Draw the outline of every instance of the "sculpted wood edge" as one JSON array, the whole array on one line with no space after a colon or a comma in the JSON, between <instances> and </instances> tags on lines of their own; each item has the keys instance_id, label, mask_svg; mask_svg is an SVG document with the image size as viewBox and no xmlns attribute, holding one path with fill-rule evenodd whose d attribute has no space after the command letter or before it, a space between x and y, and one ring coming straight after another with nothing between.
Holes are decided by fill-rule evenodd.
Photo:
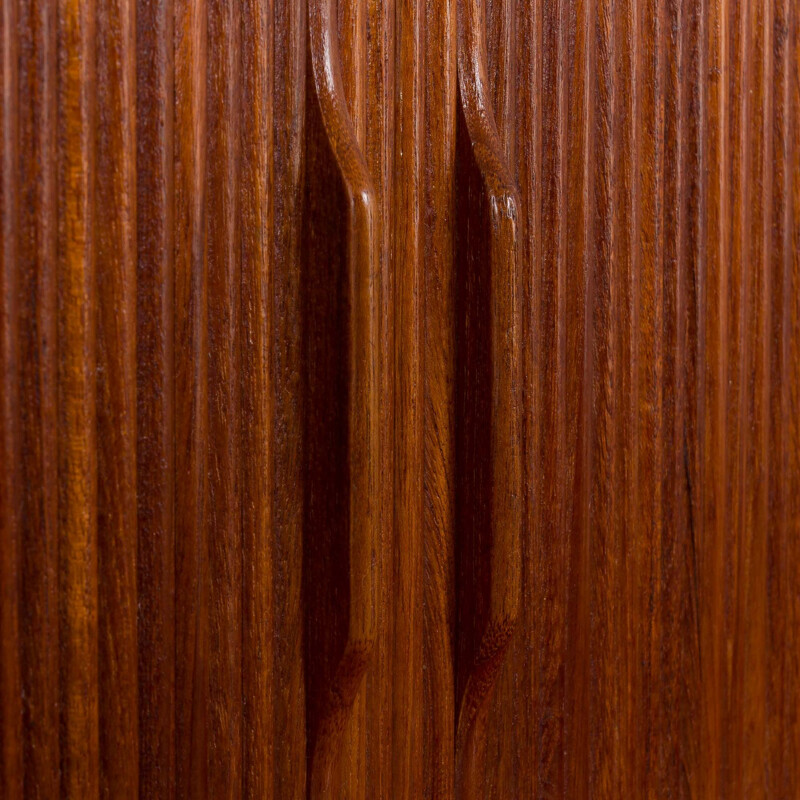
<instances>
[{"instance_id":1,"label":"sculpted wood edge","mask_svg":"<svg viewBox=\"0 0 800 800\"><path fill-rule=\"evenodd\" d=\"M379 350L379 271L376 196L347 108L342 83L333 0L309 0L309 35L314 85L326 134L343 181L348 200L347 270L350 296L349 411L350 507L350 602L347 640L326 699L312 751L310 789L311 797L328 796L332 766L345 724L370 658L376 636L377 585L375 571L379 515L374 499L377 495L379 476L378 354Z\"/></svg>"},{"instance_id":2,"label":"sculpted wood edge","mask_svg":"<svg viewBox=\"0 0 800 800\"><path fill-rule=\"evenodd\" d=\"M491 330L491 412L492 416L491 453L492 500L489 615L458 711L456 739L456 790L460 797L478 797L478 753L485 736L490 696L512 636L519 609L521 572L520 532L522 517L520 330L521 309L518 281L518 222L519 196L505 159L489 98L487 71L486 38L479 0L458 0L457 67L462 108L475 159L485 185L490 210Z\"/></svg>"}]
</instances>

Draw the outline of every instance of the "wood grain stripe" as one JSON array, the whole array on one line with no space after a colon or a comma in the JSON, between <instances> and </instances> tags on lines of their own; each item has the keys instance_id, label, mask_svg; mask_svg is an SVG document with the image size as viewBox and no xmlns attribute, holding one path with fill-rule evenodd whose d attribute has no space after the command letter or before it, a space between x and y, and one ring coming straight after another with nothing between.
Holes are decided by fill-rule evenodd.
<instances>
[{"instance_id":1,"label":"wood grain stripe","mask_svg":"<svg viewBox=\"0 0 800 800\"><path fill-rule=\"evenodd\" d=\"M273 433L274 409L270 331L272 324L274 222L273 77L273 3L247 0L242 3L241 75L241 231L242 241L241 282L241 475L243 592L242 653L243 739L243 797L270 799L273 795L273 650L271 633L274 629L272 538Z\"/></svg>"},{"instance_id":2,"label":"wood grain stripe","mask_svg":"<svg viewBox=\"0 0 800 800\"><path fill-rule=\"evenodd\" d=\"M787 412L787 424L784 439L788 476L786 487L789 498L787 540L788 544L786 564L787 574L796 576L800 567L800 470L800 217L800 149L794 136L790 141L788 159L789 187L787 201L791 221L788 237L789 247L784 278L784 320L783 357L789 384L786 392ZM793 756L800 744L800 652L798 646L800 618L800 602L795 592L793 601L788 604L788 622L790 633L786 640L787 668L787 696L784 708L786 731L784 741L788 759L785 781L790 795L800 790L800 766ZM792 5L788 28L790 41L789 62L792 77L789 92L789 120L793 131L800 122L800 12Z\"/></svg>"},{"instance_id":3,"label":"wood grain stripe","mask_svg":"<svg viewBox=\"0 0 800 800\"><path fill-rule=\"evenodd\" d=\"M422 78L425 69L422 36L422 8L402 0L398 3L395 30L397 38L396 72L397 122L395 133L395 190L394 207L408 209L408 213L395 215L395 274L403 277L398 281L395 299L395 519L395 604L393 694L393 791L395 797L413 797L422 795L423 641L423 490L423 428L422 267L422 245L423 175L422 171L424 116Z\"/></svg>"},{"instance_id":4,"label":"wood grain stripe","mask_svg":"<svg viewBox=\"0 0 800 800\"><path fill-rule=\"evenodd\" d=\"M561 665L565 662L569 557L569 546L565 532L570 491L567 486L569 457L567 435L572 424L567 414L562 413L570 363L567 350L568 312L566 247L567 243L567 157L569 70L566 60L568 3L564 0L542 6L540 131L541 143L541 197L538 219L541 255L538 269L535 260L531 293L533 330L538 332L533 379L536 383L535 393L525 408L533 419L529 483L533 492L534 518L532 527L534 622L534 657L532 683L535 692L531 715L540 721L534 743L536 762L536 792L545 798L563 796L565 784L565 676ZM523 199L527 186L520 180Z\"/></svg>"},{"instance_id":5,"label":"wood grain stripe","mask_svg":"<svg viewBox=\"0 0 800 800\"><path fill-rule=\"evenodd\" d=\"M782 718L781 723L767 725L767 795L794 794L799 788L796 761L790 754L796 742L796 712L790 711L797 703L797 660L795 654L796 634L793 602L789 597L793 566L792 555L796 550L792 542L792 471L791 407L797 371L790 360L790 345L792 334L792 311L796 290L792 275L793 214L792 169L795 144L790 132L793 121L793 98L792 59L796 45L793 40L794 11L790 5L776 1L774 10L773 190L771 252L771 306L770 365L773 389L770 406L770 452L781 456L770 461L768 544L767 561L769 646L768 657L767 720ZM784 615L784 609L789 609L788 619Z\"/></svg>"},{"instance_id":6,"label":"wood grain stripe","mask_svg":"<svg viewBox=\"0 0 800 800\"><path fill-rule=\"evenodd\" d=\"M209 796L223 798L241 797L242 786L242 524L240 463L241 409L240 387L241 246L239 188L241 54L241 10L238 2L210 3L206 4L208 48L205 197L206 203L208 398L207 531L208 571L200 578L207 582L209 623L208 753Z\"/></svg>"},{"instance_id":7,"label":"wood grain stripe","mask_svg":"<svg viewBox=\"0 0 800 800\"><path fill-rule=\"evenodd\" d=\"M56 170L46 167L56 163L57 103L57 7L55 3L21 3L19 20L20 40L20 190L27 200L20 210L19 256L20 260L20 364L22 427L21 464L24 485L36 489L23 492L20 626L24 716L25 796L44 799L58 795L60 778L59 715L59 692L58 603L57 349L57 215Z\"/></svg>"},{"instance_id":8,"label":"wood grain stripe","mask_svg":"<svg viewBox=\"0 0 800 800\"><path fill-rule=\"evenodd\" d=\"M274 657L274 730L281 738L281 746L275 750L274 793L276 797L301 797L306 793L307 757L304 621L301 580L303 553L303 436L302 357L301 246L304 155L306 121L307 5L293 0L274 0L274 131L275 211L273 323L270 330L275 384L275 447L273 463L274 531L273 551L275 600Z\"/></svg>"},{"instance_id":9,"label":"wood grain stripe","mask_svg":"<svg viewBox=\"0 0 800 800\"><path fill-rule=\"evenodd\" d=\"M748 438L745 459L744 534L740 556L742 568L740 635L743 641L742 752L744 757L742 792L744 797L766 797L767 672L767 540L769 463L768 420L770 391L768 314L771 304L771 287L768 246L772 219L772 140L767 127L772 117L772 81L765 78L772 70L771 0L759 0L750 5L750 44L749 107L747 121L749 195L749 230L744 233L748 248L745 296L748 339L744 370Z\"/></svg>"},{"instance_id":10,"label":"wood grain stripe","mask_svg":"<svg viewBox=\"0 0 800 800\"><path fill-rule=\"evenodd\" d=\"M175 455L175 709L176 797L181 798L200 798L208 795L208 687L209 675L207 493L209 417L207 388L208 370L208 340L206 215L206 79L207 49L206 7L203 0L177 0L175 7L174 39L175 159L174 188L174 263Z\"/></svg>"},{"instance_id":11,"label":"wood grain stripe","mask_svg":"<svg viewBox=\"0 0 800 800\"><path fill-rule=\"evenodd\" d=\"M565 392L568 428L568 458L575 468L564 479L571 490L564 528L569 532L569 557L565 665L566 663L565 730L566 757L565 790L569 796L582 800L588 796L590 785L590 739L589 726L583 715L590 712L590 557L591 549L590 526L592 412L592 338L593 272L594 172L594 107L590 85L595 67L595 51L592 30L594 3L568 5L567 40L573 42L568 67L569 75L566 181L567 191L567 219L574 222L567 231L566 262L568 306L563 322L566 329L567 373Z\"/></svg>"},{"instance_id":12,"label":"wood grain stripe","mask_svg":"<svg viewBox=\"0 0 800 800\"><path fill-rule=\"evenodd\" d=\"M700 308L703 319L700 334L704 341L702 414L705 420L702 432L701 486L703 491L701 561L703 576L700 616L701 674L704 690L702 739L704 764L702 786L706 796L717 797L720 793L723 743L722 713L723 705L722 677L724 650L719 621L723 619L725 518L726 497L725 488L726 441L725 432L726 395L725 376L725 361L729 219L726 190L728 141L727 136L728 40L726 3L709 0L706 6L706 69L711 78L704 86L703 120L705 128L704 155L707 177L703 201L706 228L704 291Z\"/></svg>"},{"instance_id":13,"label":"wood grain stripe","mask_svg":"<svg viewBox=\"0 0 800 800\"><path fill-rule=\"evenodd\" d=\"M784 493L786 480L786 456L783 446L788 381L783 356L785 336L785 280L788 246L788 135L789 111L788 36L789 8L784 2L774 2L772 10L774 44L773 57L773 106L767 136L771 136L773 162L765 167L771 171L772 188L770 226L766 243L770 289L768 316L769 359L768 366L772 391L768 399L768 452L779 454L769 466L768 497L768 519L766 535L766 662L767 666L766 703L766 720L779 718L785 699L786 661L783 646L787 633L785 618L779 610L786 606L787 575L783 572L786 561L787 499ZM775 796L785 792L787 771L784 759L784 743L787 725L768 725L766 731L765 751L768 795Z\"/></svg>"},{"instance_id":14,"label":"wood grain stripe","mask_svg":"<svg viewBox=\"0 0 800 800\"><path fill-rule=\"evenodd\" d=\"M60 1L58 5L59 80L58 85L58 314L59 368L58 372L59 436L58 446L59 496L59 590L61 661L61 795L68 798L91 798L99 796L97 469L96 411L97 307L95 248L96 15L94 2Z\"/></svg>"},{"instance_id":15,"label":"wood grain stripe","mask_svg":"<svg viewBox=\"0 0 800 800\"><path fill-rule=\"evenodd\" d=\"M365 61L361 68L365 71L365 137L363 141L364 154L372 179L381 218L378 247L381 276L380 281L379 360L381 397L394 397L394 339L395 307L392 216L394 175L395 20L396 6L394 0L367 0ZM364 710L364 724L356 740L364 765L362 794L377 800L392 800L392 654L394 638L393 567L394 549L394 481L387 478L379 486L381 516L376 563L378 590L376 610L377 635L375 653L367 673L362 699ZM380 433L381 475L394 475L394 403L381 403Z\"/></svg>"},{"instance_id":16,"label":"wood grain stripe","mask_svg":"<svg viewBox=\"0 0 800 800\"><path fill-rule=\"evenodd\" d=\"M19 212L19 186L18 159L20 126L18 85L19 65L17 32L18 10L16 3L6 0L0 9L0 63L2 70L0 121L3 152L0 161L0 230L3 234L0 249L0 400L0 459L3 465L0 487L0 638L2 644L0 663L0 791L5 796L21 796L23 784L22 705L22 682L19 652L20 640L20 600L21 506L22 492L20 459L20 357L18 291L20 280L18 244Z\"/></svg>"},{"instance_id":17,"label":"wood grain stripe","mask_svg":"<svg viewBox=\"0 0 800 800\"><path fill-rule=\"evenodd\" d=\"M137 275L137 450L139 653L139 733L140 751L139 790L143 796L167 799L175 796L175 372L173 339L175 275L174 216L174 6L171 2L138 4L136 12Z\"/></svg>"},{"instance_id":18,"label":"wood grain stripe","mask_svg":"<svg viewBox=\"0 0 800 800\"><path fill-rule=\"evenodd\" d=\"M686 780L692 773L687 771L681 737L686 721L686 710L681 658L683 646L683 596L687 588L683 579L682 550L687 523L687 510L685 501L683 428L685 404L683 367L685 355L680 313L684 311L683 263L685 238L683 193L685 180L684 149L685 118L682 103L682 72L684 68L683 5L678 1L665 3L665 23L662 41L664 45L664 201L662 215L664 230L664 259L660 278L663 283L664 314L661 332L664 360L662 422L664 427L663 488L661 515L664 524L661 556L658 566L663 588L658 609L663 619L663 633L658 662L661 678L659 682L663 717L659 732L658 791L665 792L669 786L678 787L683 794L690 790Z\"/></svg>"},{"instance_id":19,"label":"wood grain stripe","mask_svg":"<svg viewBox=\"0 0 800 800\"><path fill-rule=\"evenodd\" d=\"M664 153L663 134L664 112L664 49L662 43L664 20L661 4L655 3L647 6L641 18L643 40L639 64L642 91L640 108L642 173L641 200L640 323L638 353L640 363L639 425L641 434L639 478L640 486L639 524L646 533L639 543L637 555L641 570L638 603L640 618L639 631L642 660L635 702L639 735L644 743L635 771L650 795L656 794L659 752L658 731L664 714L658 693L659 651L662 635L662 619L653 611L661 599L660 561L663 533L661 472L663 461L663 350L661 330L664 314L662 267L664 252L664 230L662 218L664 199Z\"/></svg>"},{"instance_id":20,"label":"wood grain stripe","mask_svg":"<svg viewBox=\"0 0 800 800\"><path fill-rule=\"evenodd\" d=\"M745 639L743 626L746 565L744 556L747 538L745 526L746 457L749 431L746 400L746 367L748 360L748 320L747 281L750 268L748 249L750 199L748 128L750 89L748 81L751 60L750 41L752 32L749 14L750 2L743 2L731 11L731 124L731 265L729 287L729 309L730 323L728 376L730 389L728 417L729 463L729 555L728 610L727 645L729 662L727 724L728 734L723 793L735 797L742 796L744 773L744 710L742 705L745 681L744 668Z\"/></svg>"},{"instance_id":21,"label":"wood grain stripe","mask_svg":"<svg viewBox=\"0 0 800 800\"><path fill-rule=\"evenodd\" d=\"M96 191L97 349L98 584L100 771L102 797L138 798L139 756L138 714L137 557L136 400L136 166L135 117L136 87L135 6L128 0L99 5L97 25L97 53L98 121Z\"/></svg>"},{"instance_id":22,"label":"wood grain stripe","mask_svg":"<svg viewBox=\"0 0 800 800\"><path fill-rule=\"evenodd\" d=\"M589 634L591 669L589 728L591 738L589 776L591 795L606 798L620 796L621 760L620 723L614 723L620 712L620 665L616 660L620 651L619 617L621 550L619 519L620 485L620 464L614 427L619 415L620 399L615 389L620 383L618 352L620 305L619 294L624 282L618 278L617 232L615 222L618 192L617 100L615 58L615 22L612 5L602 0L597 0L593 29L586 32L594 41L596 58L591 85L587 87L594 105L593 124L594 169L593 198L594 214L593 239L588 244L594 250L593 304L586 309L593 328L591 403L593 416L591 428L591 498L589 539L591 624Z\"/></svg>"},{"instance_id":23,"label":"wood grain stripe","mask_svg":"<svg viewBox=\"0 0 800 800\"><path fill-rule=\"evenodd\" d=\"M425 700L428 711L423 716L425 747L425 794L436 800L450 800L454 791L455 704L454 689L454 519L455 515L454 438L455 431L453 401L454 379L453 359L455 346L453 253L454 205L456 98L456 0L426 5L423 27L426 73L434 79L423 82L425 129L431 132L424 145L423 166L425 174L425 215L423 223L424 354L424 498L424 648Z\"/></svg>"},{"instance_id":24,"label":"wood grain stripe","mask_svg":"<svg viewBox=\"0 0 800 800\"><path fill-rule=\"evenodd\" d=\"M680 571L682 636L680 668L684 683L680 737L681 761L690 793L700 793L705 771L702 766L703 742L699 732L702 727L704 686L702 672L705 655L700 624L705 578L702 551L705 535L701 511L704 487L700 479L701 446L705 386L701 367L706 361L702 306L705 283L704 232L705 219L703 197L705 181L702 87L705 53L704 18L699 4L686 3L682 11L684 28L681 52L680 119L681 155L680 244L678 282L678 353L681 408L675 446L681 454L677 475L678 498L684 509L677 564Z\"/></svg>"},{"instance_id":25,"label":"wood grain stripe","mask_svg":"<svg viewBox=\"0 0 800 800\"><path fill-rule=\"evenodd\" d=\"M615 446L619 455L618 472L622 497L617 514L619 558L618 573L620 603L617 609L618 647L620 651L618 712L621 716L619 736L620 760L619 792L624 795L635 795L641 785L637 771L640 742L637 724L636 692L640 660L638 656L642 642L639 636L639 584L643 571L633 532L638 524L640 448L638 417L640 398L640 366L637 348L641 329L640 310L640 285L641 175L638 165L641 157L639 116L641 91L639 71L641 9L635 0L616 5L617 95L615 127L620 178L614 220L617 266L614 280L619 284L619 332L616 357L620 375L618 407L619 418L615 433Z\"/></svg>"}]
</instances>

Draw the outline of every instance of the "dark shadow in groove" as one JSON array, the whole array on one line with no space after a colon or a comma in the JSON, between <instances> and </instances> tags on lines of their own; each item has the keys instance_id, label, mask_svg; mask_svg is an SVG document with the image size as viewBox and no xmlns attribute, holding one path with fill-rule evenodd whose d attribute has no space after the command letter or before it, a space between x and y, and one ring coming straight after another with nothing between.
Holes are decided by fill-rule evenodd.
<instances>
[{"instance_id":1,"label":"dark shadow in groove","mask_svg":"<svg viewBox=\"0 0 800 800\"><path fill-rule=\"evenodd\" d=\"M350 601L349 566L349 428L348 405L350 336L349 329L349 288L347 284L347 194L325 132L309 65L306 114L306 157L301 240L302 375L304 452L303 459L303 605L306 613L304 636L306 679L307 758L310 765L321 722L346 641Z\"/></svg>"}]
</instances>

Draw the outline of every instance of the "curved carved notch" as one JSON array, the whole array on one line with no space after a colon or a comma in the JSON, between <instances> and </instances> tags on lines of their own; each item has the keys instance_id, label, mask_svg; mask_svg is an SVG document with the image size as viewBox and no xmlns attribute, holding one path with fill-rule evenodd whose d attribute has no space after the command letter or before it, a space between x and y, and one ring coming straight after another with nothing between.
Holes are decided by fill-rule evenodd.
<instances>
[{"instance_id":1,"label":"curved carved notch","mask_svg":"<svg viewBox=\"0 0 800 800\"><path fill-rule=\"evenodd\" d=\"M491 693L514 630L520 599L521 564L520 537L522 506L521 419L521 304L518 268L518 193L504 155L490 103L487 70L485 25L479 0L458 1L458 77L460 96L456 288L458 354L457 377L457 540L459 568L457 582L460 668L456 687L460 698L456 736L456 780L458 797L479 797L481 755Z\"/></svg>"},{"instance_id":2,"label":"curved carved notch","mask_svg":"<svg viewBox=\"0 0 800 800\"><path fill-rule=\"evenodd\" d=\"M327 676L324 686L309 686L315 716L310 725L310 797L330 796L333 767L341 747L343 730L366 669L376 636L377 588L375 571L379 518L379 419L378 400L379 310L378 217L375 194L347 107L342 83L333 0L309 0L310 55L316 117L325 153L314 142L306 169L313 185L307 198L312 251L306 289L307 358L311 385L307 399L308 436L312 438L306 490L307 544L319 549L304 578L310 599L323 594L329 606L347 605L339 630L324 630L321 623L308 636L308 657L326 660L317 674ZM320 381L313 371L328 369L345 378ZM331 251L345 252L340 271ZM341 370L337 355L346 358L347 370ZM315 585L317 575L327 588ZM337 526L347 533L337 538Z\"/></svg>"}]
</instances>

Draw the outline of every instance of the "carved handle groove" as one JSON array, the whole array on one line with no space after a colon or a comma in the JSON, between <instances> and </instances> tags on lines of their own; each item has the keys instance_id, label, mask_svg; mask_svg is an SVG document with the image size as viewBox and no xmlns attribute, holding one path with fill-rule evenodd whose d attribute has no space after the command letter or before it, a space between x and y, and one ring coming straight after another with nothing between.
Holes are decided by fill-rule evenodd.
<instances>
[{"instance_id":1,"label":"carved handle groove","mask_svg":"<svg viewBox=\"0 0 800 800\"><path fill-rule=\"evenodd\" d=\"M325 131L344 184L348 200L347 264L350 300L349 407L350 505L349 555L350 561L350 601L347 640L326 701L312 753L311 776L311 797L330 796L331 769L345 723L366 669L376 636L377 587L374 566L377 549L379 516L375 503L379 482L378 373L379 277L378 270L376 200L365 159L358 145L355 130L346 107L341 75L333 0L309 0L309 29L313 79Z\"/></svg>"},{"instance_id":2,"label":"carved handle groove","mask_svg":"<svg viewBox=\"0 0 800 800\"><path fill-rule=\"evenodd\" d=\"M518 279L518 192L505 158L489 99L485 29L479 0L459 0L457 58L462 107L475 159L485 185L490 207L491 331L492 376L491 381L491 459L492 503L489 614L459 709L456 739L456 782L459 797L480 797L477 755L483 739L491 692L513 633L520 600L521 561L520 536L522 507L521 432L520 303Z\"/></svg>"}]
</instances>

